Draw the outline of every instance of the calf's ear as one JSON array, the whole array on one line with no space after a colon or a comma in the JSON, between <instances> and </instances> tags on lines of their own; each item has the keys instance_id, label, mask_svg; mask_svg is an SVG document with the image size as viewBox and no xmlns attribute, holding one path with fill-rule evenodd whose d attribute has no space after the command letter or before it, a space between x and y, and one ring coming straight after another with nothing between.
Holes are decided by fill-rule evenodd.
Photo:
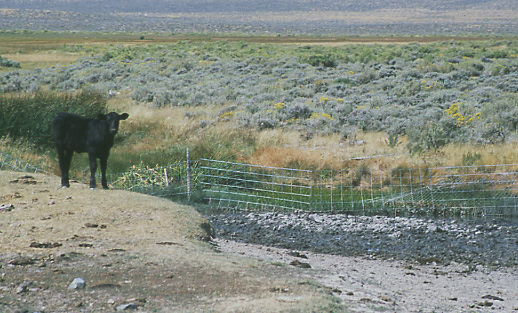
<instances>
[{"instance_id":1,"label":"calf's ear","mask_svg":"<svg viewBox=\"0 0 518 313\"><path fill-rule=\"evenodd\" d=\"M120 115L120 120L126 120L129 116L129 114L125 113L124 113Z\"/></svg>"},{"instance_id":2,"label":"calf's ear","mask_svg":"<svg viewBox=\"0 0 518 313\"><path fill-rule=\"evenodd\" d=\"M106 120L107 118L108 117L104 114L98 114L98 119L102 120Z\"/></svg>"}]
</instances>

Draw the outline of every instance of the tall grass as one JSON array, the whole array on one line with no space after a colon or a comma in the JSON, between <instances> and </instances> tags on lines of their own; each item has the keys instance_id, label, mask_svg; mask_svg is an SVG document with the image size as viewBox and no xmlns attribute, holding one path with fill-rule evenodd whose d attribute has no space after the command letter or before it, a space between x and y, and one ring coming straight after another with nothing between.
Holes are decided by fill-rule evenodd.
<instances>
[{"instance_id":1,"label":"tall grass","mask_svg":"<svg viewBox=\"0 0 518 313\"><path fill-rule=\"evenodd\" d=\"M90 117L94 117L99 113L104 113L106 110L106 100L104 96L97 92L87 90L83 90L75 93L61 93L44 91L31 94L0 94L0 138L8 136L16 141L25 141L33 145L38 148L47 149L51 147L53 143L52 128L52 121L59 112L68 112Z\"/></svg>"}]
</instances>

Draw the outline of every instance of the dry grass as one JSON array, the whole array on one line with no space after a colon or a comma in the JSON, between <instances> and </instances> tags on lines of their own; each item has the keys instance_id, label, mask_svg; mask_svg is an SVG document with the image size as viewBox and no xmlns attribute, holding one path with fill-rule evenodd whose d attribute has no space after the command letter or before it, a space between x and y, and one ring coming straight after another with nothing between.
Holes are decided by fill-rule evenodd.
<instances>
[{"instance_id":1,"label":"dry grass","mask_svg":"<svg viewBox=\"0 0 518 313\"><path fill-rule=\"evenodd\" d=\"M389 147L386 134L380 133L359 133L352 139L345 140L338 135L319 136L306 140L297 132L285 132L281 130L259 132L257 141L259 147L249 161L255 164L278 167L299 167L309 169L320 169L324 168L335 169L340 169L352 166L360 161L364 164L369 164L377 168L383 168L401 157L407 161L412 157L406 155L403 142L395 147Z\"/></svg>"},{"instance_id":2,"label":"dry grass","mask_svg":"<svg viewBox=\"0 0 518 313\"><path fill-rule=\"evenodd\" d=\"M125 131L132 131L144 128L150 131L150 135L157 136L161 139L163 134L173 135L176 134L174 140L186 133L191 133L200 128L199 124L200 120L212 118L211 108L188 108L184 107L162 108L151 108L144 105L134 105L132 101L127 97L123 96L119 97L111 98L108 103L110 110L129 113L130 117L125 124Z\"/></svg>"},{"instance_id":3,"label":"dry grass","mask_svg":"<svg viewBox=\"0 0 518 313\"><path fill-rule=\"evenodd\" d=\"M229 121L219 119L220 106L195 107L153 108L135 104L125 96L110 99L109 105L113 110L129 112L130 118L121 128L122 132L129 134L139 131L147 132L145 136L125 147L114 147L118 149L129 149L135 153L143 152L150 149L168 149L175 145L217 147L210 151L221 149L229 149L225 153L237 156L239 161L265 166L278 167L291 167L305 169L336 169L366 167L373 169L390 169L400 167L414 167L427 166L432 167L465 165L462 158L469 154L481 154L480 164L518 164L517 146L513 143L476 146L468 145L450 144L434 152L410 155L406 147L408 140L405 136L400 137L397 145L390 146L387 134L379 132L358 132L353 138L345 139L338 135L317 136L307 139L301 132L279 128L260 131L238 128ZM208 121L208 126L200 127L200 121ZM212 155L216 158L222 155Z\"/></svg>"},{"instance_id":4,"label":"dry grass","mask_svg":"<svg viewBox=\"0 0 518 313\"><path fill-rule=\"evenodd\" d=\"M111 159L119 157L126 158L124 154L141 155L154 151L158 154L169 151L177 145L193 147L193 158L200 157L195 153L210 153L202 156L218 159L233 156L239 161L264 166L309 169L336 169L366 167L373 169L388 169L400 167L414 167L427 166L431 167L471 165L463 162L465 155L480 155L480 159L473 165L486 164L518 164L517 146L512 143L477 146L450 144L434 152L419 154L409 154L406 148L407 138L402 136L396 146L389 146L387 134L374 132L368 133L358 132L354 138L344 139L338 135L316 136L307 140L301 132L279 128L260 131L238 128L230 121L219 119L220 106L195 107L153 108L134 104L127 94L109 99L109 110L129 113L131 118L121 124L120 136L128 139L115 145ZM35 152L31 147L17 144L5 138L0 142L0 151L58 174L57 163L52 153L43 155ZM167 162L168 158L164 157L159 162ZM202 121L206 121L206 126L201 126ZM76 163L81 162L76 155ZM88 168L85 160L84 169ZM169 162L175 163L176 159Z\"/></svg>"},{"instance_id":5,"label":"dry grass","mask_svg":"<svg viewBox=\"0 0 518 313\"><path fill-rule=\"evenodd\" d=\"M434 152L419 154L410 154L406 148L407 138L403 136L399 139L399 143L391 148L386 134L377 132L367 133L359 132L355 138L350 140L343 140L339 135L318 136L309 140L302 140L298 134L281 130L258 132L258 148L252 157L246 161L259 165L279 167L295 167L307 169L318 169L327 168L331 169L354 168L365 166L371 169L391 169L399 167L414 168L425 166L430 167L478 165L518 164L518 156L516 152L518 148L516 143L484 145L476 146L468 144L450 144ZM473 164L465 164L465 158L470 155L478 155L481 157Z\"/></svg>"},{"instance_id":6,"label":"dry grass","mask_svg":"<svg viewBox=\"0 0 518 313\"><path fill-rule=\"evenodd\" d=\"M47 53L37 52L35 53L25 53L3 54L2 57L6 58L13 61L19 62L24 70L30 70L38 68L43 68L57 66L57 65L66 66L74 62L81 57L81 54L73 53L67 53L49 52ZM13 69L6 68L2 71L10 71Z\"/></svg>"},{"instance_id":7,"label":"dry grass","mask_svg":"<svg viewBox=\"0 0 518 313\"><path fill-rule=\"evenodd\" d=\"M509 143L505 144L499 144L475 146L467 144L465 145L449 145L440 150L438 154L438 158L442 159L441 166L451 166L466 165L462 163L463 157L469 154L480 154L480 159L475 165L481 165L488 164L486 165L507 164L518 164L518 156L516 152L518 149L517 143Z\"/></svg>"}]
</instances>

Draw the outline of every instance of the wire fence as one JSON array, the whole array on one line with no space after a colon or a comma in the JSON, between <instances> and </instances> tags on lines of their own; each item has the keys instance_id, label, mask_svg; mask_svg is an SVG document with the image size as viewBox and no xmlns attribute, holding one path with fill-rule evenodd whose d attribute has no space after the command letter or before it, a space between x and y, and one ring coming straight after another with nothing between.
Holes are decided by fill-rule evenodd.
<instances>
[{"instance_id":1,"label":"wire fence","mask_svg":"<svg viewBox=\"0 0 518 313\"><path fill-rule=\"evenodd\" d=\"M305 210L310 209L312 200L312 172L305 170L256 166L247 164L201 159L199 165L199 186L203 199L211 205L216 205L220 207L236 207L246 209L279 210Z\"/></svg>"},{"instance_id":2,"label":"wire fence","mask_svg":"<svg viewBox=\"0 0 518 313\"><path fill-rule=\"evenodd\" d=\"M111 188L130 190L180 201L192 201L206 203L210 208L223 209L236 209L262 211L304 211L372 215L376 214L394 216L422 215L443 216L473 216L518 217L518 165L491 165L477 166L402 168L377 170L368 169L308 170L268 167L206 159L192 160L155 168L137 168L124 173L108 175ZM14 157L0 153L0 170L48 173Z\"/></svg>"},{"instance_id":3,"label":"wire fence","mask_svg":"<svg viewBox=\"0 0 518 313\"><path fill-rule=\"evenodd\" d=\"M204 159L199 160L183 162L168 166L125 173L118 175L111 185L115 188L127 189L179 200L188 200L206 203L213 208L253 210L258 211L305 211L369 215L378 214L393 216L416 215L451 216L518 216L518 165L499 165L423 168L402 168L382 170L361 169L355 170L307 170L267 167L247 164Z\"/></svg>"},{"instance_id":4,"label":"wire fence","mask_svg":"<svg viewBox=\"0 0 518 313\"><path fill-rule=\"evenodd\" d=\"M321 211L342 211L363 214L381 214L398 216L405 215L464 216L517 216L518 176L518 165L492 165L487 166L438 167L434 168L404 168L381 170L359 170L319 171L313 189L313 197L312 208Z\"/></svg>"},{"instance_id":5,"label":"wire fence","mask_svg":"<svg viewBox=\"0 0 518 313\"><path fill-rule=\"evenodd\" d=\"M49 174L48 172L44 170L31 165L30 164L26 162L3 153L0 153L0 170L10 170L23 172L42 173Z\"/></svg>"}]
</instances>

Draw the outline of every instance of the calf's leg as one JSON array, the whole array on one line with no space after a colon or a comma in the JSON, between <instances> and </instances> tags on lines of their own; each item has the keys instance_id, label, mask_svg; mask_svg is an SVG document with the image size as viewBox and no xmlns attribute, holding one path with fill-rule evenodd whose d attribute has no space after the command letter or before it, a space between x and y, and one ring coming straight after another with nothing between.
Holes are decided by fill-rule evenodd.
<instances>
[{"instance_id":1,"label":"calf's leg","mask_svg":"<svg viewBox=\"0 0 518 313\"><path fill-rule=\"evenodd\" d=\"M107 161L108 157L107 156L105 157L101 157L100 160L101 171L102 179L102 185L103 189L108 189L106 174L107 165Z\"/></svg>"},{"instance_id":2,"label":"calf's leg","mask_svg":"<svg viewBox=\"0 0 518 313\"><path fill-rule=\"evenodd\" d=\"M70 187L69 178L69 173L73 151L64 149L65 148L57 147L59 165L61 173L61 184L63 188L67 188Z\"/></svg>"},{"instance_id":3,"label":"calf's leg","mask_svg":"<svg viewBox=\"0 0 518 313\"><path fill-rule=\"evenodd\" d=\"M90 188L93 189L96 187L96 180L95 175L97 168L97 162L96 158L93 154L89 154L90 172L91 172L90 183Z\"/></svg>"}]
</instances>

